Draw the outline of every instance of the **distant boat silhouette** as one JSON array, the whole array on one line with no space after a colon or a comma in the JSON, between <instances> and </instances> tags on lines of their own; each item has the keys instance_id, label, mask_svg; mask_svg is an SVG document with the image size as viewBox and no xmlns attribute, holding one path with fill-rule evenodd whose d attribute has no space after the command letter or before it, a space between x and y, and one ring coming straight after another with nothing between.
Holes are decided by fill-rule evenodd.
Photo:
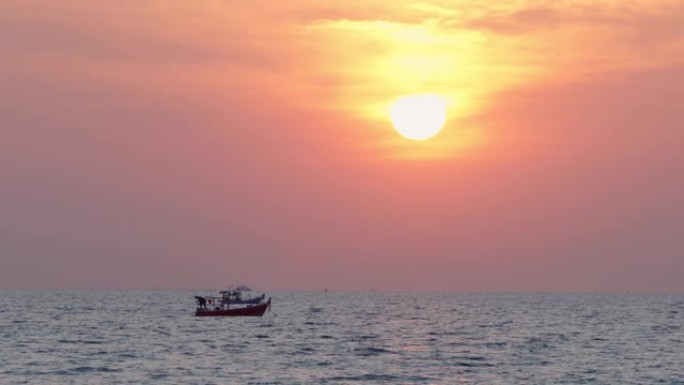
<instances>
[{"instance_id":1,"label":"distant boat silhouette","mask_svg":"<svg viewBox=\"0 0 684 385\"><path fill-rule=\"evenodd\" d=\"M252 289L248 286L244 284L240 284L236 287L235 291L251 291Z\"/></svg>"}]
</instances>

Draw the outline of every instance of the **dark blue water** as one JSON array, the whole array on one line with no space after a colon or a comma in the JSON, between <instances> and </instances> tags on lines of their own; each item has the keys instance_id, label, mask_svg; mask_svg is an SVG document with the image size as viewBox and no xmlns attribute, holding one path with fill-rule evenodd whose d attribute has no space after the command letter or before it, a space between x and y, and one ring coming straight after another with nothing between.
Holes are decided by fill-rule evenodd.
<instances>
[{"instance_id":1,"label":"dark blue water","mask_svg":"<svg viewBox=\"0 0 684 385\"><path fill-rule=\"evenodd\" d=\"M0 291L0 384L670 384L684 384L684 295L496 294L331 293L266 293L274 298L271 310L262 318L195 318L193 292L70 292Z\"/></svg>"}]
</instances>

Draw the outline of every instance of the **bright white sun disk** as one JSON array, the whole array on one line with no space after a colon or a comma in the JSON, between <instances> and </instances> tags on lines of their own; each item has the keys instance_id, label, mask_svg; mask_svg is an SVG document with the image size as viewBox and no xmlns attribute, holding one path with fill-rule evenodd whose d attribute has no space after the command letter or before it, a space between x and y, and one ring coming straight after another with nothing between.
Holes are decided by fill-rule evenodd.
<instances>
[{"instance_id":1,"label":"bright white sun disk","mask_svg":"<svg viewBox=\"0 0 684 385\"><path fill-rule=\"evenodd\" d=\"M409 139L416 140L423 140L431 138L440 132L446 120L447 105L445 100L440 96L433 94L412 94L400 98L395 101L391 108L390 115L393 126L401 135Z\"/></svg>"}]
</instances>

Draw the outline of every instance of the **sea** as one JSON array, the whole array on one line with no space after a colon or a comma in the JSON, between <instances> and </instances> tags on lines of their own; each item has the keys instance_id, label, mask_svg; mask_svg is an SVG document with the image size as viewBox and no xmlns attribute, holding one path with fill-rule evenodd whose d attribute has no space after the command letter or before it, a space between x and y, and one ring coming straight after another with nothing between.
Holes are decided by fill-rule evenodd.
<instances>
[{"instance_id":1,"label":"sea","mask_svg":"<svg viewBox=\"0 0 684 385\"><path fill-rule=\"evenodd\" d=\"M265 293L272 298L271 309L261 317L194 318L195 295L207 294L201 291L0 291L0 384L253 384L611 384L653 384L684 385L684 294L416 293L370 292L283 292Z\"/></svg>"}]
</instances>

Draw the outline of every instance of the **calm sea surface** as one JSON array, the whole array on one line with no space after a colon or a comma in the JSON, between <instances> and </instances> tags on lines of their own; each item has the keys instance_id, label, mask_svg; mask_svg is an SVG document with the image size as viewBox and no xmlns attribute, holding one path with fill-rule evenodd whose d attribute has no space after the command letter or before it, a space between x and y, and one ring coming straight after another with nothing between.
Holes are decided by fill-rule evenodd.
<instances>
[{"instance_id":1,"label":"calm sea surface","mask_svg":"<svg viewBox=\"0 0 684 385\"><path fill-rule=\"evenodd\" d=\"M194 296L203 292L70 292L0 291L0 384L546 384L684 384L684 295L574 294L476 294L348 293L266 293L273 297L272 309L261 318L193 318Z\"/></svg>"}]
</instances>

